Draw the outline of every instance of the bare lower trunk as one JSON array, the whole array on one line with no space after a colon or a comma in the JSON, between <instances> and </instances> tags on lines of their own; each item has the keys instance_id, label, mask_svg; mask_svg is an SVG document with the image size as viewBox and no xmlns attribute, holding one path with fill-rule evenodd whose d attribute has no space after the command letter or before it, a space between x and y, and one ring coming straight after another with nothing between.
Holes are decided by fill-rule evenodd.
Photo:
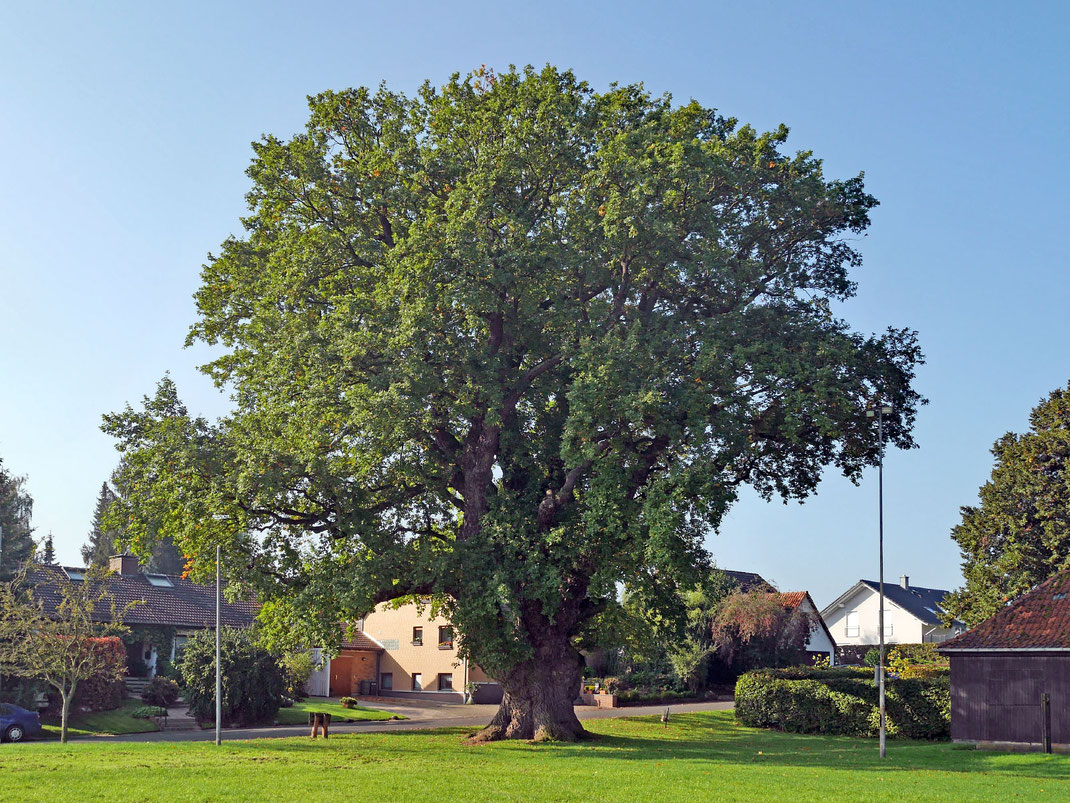
<instances>
[{"instance_id":1,"label":"bare lower trunk","mask_svg":"<svg viewBox=\"0 0 1070 803\"><path fill-rule=\"evenodd\" d=\"M68 739L68 718L70 701L73 694L73 688L70 693L61 689L61 733L60 737L61 743L67 743Z\"/></svg>"},{"instance_id":2,"label":"bare lower trunk","mask_svg":"<svg viewBox=\"0 0 1070 803\"><path fill-rule=\"evenodd\" d=\"M499 680L505 694L498 711L490 724L473 737L475 741L491 741L503 739L551 740L574 741L587 735L574 712L574 704L580 688L583 660L566 635L551 631L538 636L534 658L515 667Z\"/></svg>"}]
</instances>

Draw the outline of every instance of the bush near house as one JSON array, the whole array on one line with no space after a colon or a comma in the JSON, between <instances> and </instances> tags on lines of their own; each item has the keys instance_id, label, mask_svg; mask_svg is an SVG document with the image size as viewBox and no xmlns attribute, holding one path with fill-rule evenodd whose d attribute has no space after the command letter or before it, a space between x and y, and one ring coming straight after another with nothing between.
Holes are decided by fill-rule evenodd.
<instances>
[{"instance_id":1,"label":"bush near house","mask_svg":"<svg viewBox=\"0 0 1070 803\"><path fill-rule=\"evenodd\" d=\"M949 672L950 667L949 660L937 651L937 644L933 643L895 645L890 649L887 656L887 668L891 673L900 678L914 678L937 677Z\"/></svg>"},{"instance_id":2,"label":"bush near house","mask_svg":"<svg viewBox=\"0 0 1070 803\"><path fill-rule=\"evenodd\" d=\"M221 629L222 719L225 726L245 726L273 722L284 697L284 682L282 673L271 654L255 643L253 634L244 629L225 627ZM181 664L185 696L191 714L200 722L212 721L215 714L215 636L212 630L203 630L191 637L186 645Z\"/></svg>"},{"instance_id":3,"label":"bush near house","mask_svg":"<svg viewBox=\"0 0 1070 803\"><path fill-rule=\"evenodd\" d=\"M142 700L149 706L158 706L166 709L175 704L181 694L178 684L169 678L157 676L151 682L141 695Z\"/></svg>"},{"instance_id":4,"label":"bush near house","mask_svg":"<svg viewBox=\"0 0 1070 803\"><path fill-rule=\"evenodd\" d=\"M127 652L120 638L114 636L91 639L92 648L103 656L106 666L101 672L94 676L81 681L76 688L73 703L74 708L90 711L103 711L116 709L121 706L125 695L125 689L122 681L116 679L116 675L121 673L118 668L126 666Z\"/></svg>"},{"instance_id":5,"label":"bush near house","mask_svg":"<svg viewBox=\"0 0 1070 803\"><path fill-rule=\"evenodd\" d=\"M812 733L871 737L879 733L879 711L878 692L869 670L849 668L825 670L800 667L783 670L759 670L742 675L736 685L735 716L743 724L800 733ZM948 674L925 677L893 679L886 684L887 732L889 736L919 739L945 739L950 733L950 683Z\"/></svg>"}]
</instances>

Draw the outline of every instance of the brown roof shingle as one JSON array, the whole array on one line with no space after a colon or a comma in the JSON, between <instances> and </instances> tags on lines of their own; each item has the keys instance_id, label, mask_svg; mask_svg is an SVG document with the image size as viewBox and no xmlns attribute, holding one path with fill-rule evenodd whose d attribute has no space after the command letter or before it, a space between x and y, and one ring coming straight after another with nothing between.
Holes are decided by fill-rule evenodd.
<instances>
[{"instance_id":1,"label":"brown roof shingle","mask_svg":"<svg viewBox=\"0 0 1070 803\"><path fill-rule=\"evenodd\" d=\"M1070 572L1063 572L1051 578L967 632L942 644L938 650L1011 650L1070 649Z\"/></svg>"},{"instance_id":2,"label":"brown roof shingle","mask_svg":"<svg viewBox=\"0 0 1070 803\"><path fill-rule=\"evenodd\" d=\"M153 586L145 574L123 575L112 573L104 581L119 610L133 602L139 602L129 609L122 620L129 625L156 625L198 628L215 627L215 587L193 583L179 576L167 575L172 587ZM30 575L35 597L42 603L46 612L54 611L61 598L60 590L61 584L73 582L60 567L41 567ZM224 626L247 627L252 624L258 609L255 603L247 601L229 602L224 599L221 605L221 619ZM107 621L112 611L102 608L94 612L99 621Z\"/></svg>"}]
</instances>

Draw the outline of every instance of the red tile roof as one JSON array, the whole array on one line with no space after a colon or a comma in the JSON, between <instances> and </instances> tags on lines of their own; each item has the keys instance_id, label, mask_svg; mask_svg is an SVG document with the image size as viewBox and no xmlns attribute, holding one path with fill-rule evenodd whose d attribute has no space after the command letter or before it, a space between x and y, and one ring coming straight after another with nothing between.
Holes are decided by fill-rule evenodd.
<instances>
[{"instance_id":1,"label":"red tile roof","mask_svg":"<svg viewBox=\"0 0 1070 803\"><path fill-rule=\"evenodd\" d=\"M798 592L781 592L780 595L781 600L785 607L795 609L807 598L808 594L806 591L800 591Z\"/></svg>"},{"instance_id":2,"label":"red tile roof","mask_svg":"<svg viewBox=\"0 0 1070 803\"><path fill-rule=\"evenodd\" d=\"M942 644L938 649L942 651L969 650L1070 649L1070 572L1063 572L1046 581L974 628L961 635Z\"/></svg>"},{"instance_id":3,"label":"red tile roof","mask_svg":"<svg viewBox=\"0 0 1070 803\"><path fill-rule=\"evenodd\" d=\"M172 585L168 587L153 586L145 574L122 575L113 573L104 581L119 610L136 601L123 618L124 623L130 625L164 625L194 628L215 627L215 587L193 583L179 576L166 576ZM72 582L61 567L41 567L30 575L34 596L41 602L46 612L54 610L61 600L60 589L62 584ZM255 603L247 601L229 602L224 599L221 605L221 619L224 626L247 627L251 625L259 608ZM100 607L93 613L98 621L108 621L111 610Z\"/></svg>"}]
</instances>

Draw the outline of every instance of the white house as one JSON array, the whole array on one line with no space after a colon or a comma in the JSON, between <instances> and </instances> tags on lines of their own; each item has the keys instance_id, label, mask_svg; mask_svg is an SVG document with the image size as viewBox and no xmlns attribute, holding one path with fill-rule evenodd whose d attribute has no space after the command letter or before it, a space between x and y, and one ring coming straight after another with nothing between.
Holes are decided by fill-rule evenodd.
<instances>
[{"instance_id":1,"label":"white house","mask_svg":"<svg viewBox=\"0 0 1070 803\"><path fill-rule=\"evenodd\" d=\"M955 621L951 627L944 627L941 621L942 610L941 603L949 591L910 585L908 576L903 575L898 583L885 581L885 605L884 628L885 642L889 644L908 644L944 641L966 631L965 624ZM866 646L879 644L879 583L869 580L860 580L821 611L821 617L839 645Z\"/></svg>"},{"instance_id":2,"label":"white house","mask_svg":"<svg viewBox=\"0 0 1070 803\"><path fill-rule=\"evenodd\" d=\"M797 608L810 616L815 623L806 645L806 650L815 656L820 655L828 657L830 664L835 664L835 656L836 642L815 606L808 592L804 591L797 592L783 592L779 595L785 606L789 608Z\"/></svg>"}]
</instances>

